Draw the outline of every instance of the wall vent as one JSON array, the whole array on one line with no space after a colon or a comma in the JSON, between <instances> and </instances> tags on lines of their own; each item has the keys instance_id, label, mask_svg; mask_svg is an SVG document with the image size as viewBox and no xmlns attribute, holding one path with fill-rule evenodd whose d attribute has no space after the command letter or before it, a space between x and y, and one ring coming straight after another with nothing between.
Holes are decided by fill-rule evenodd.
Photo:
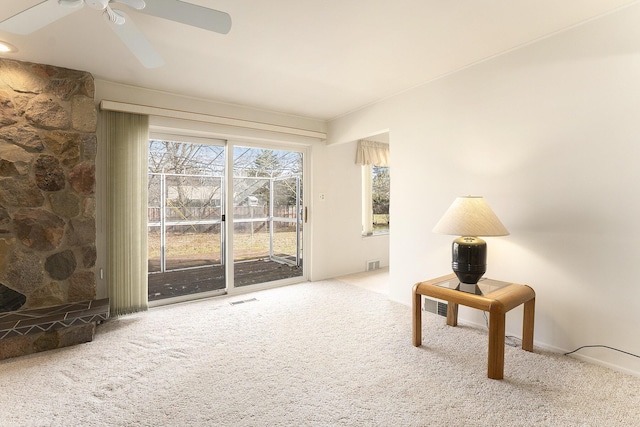
<instances>
[{"instance_id":1,"label":"wall vent","mask_svg":"<svg viewBox=\"0 0 640 427\"><path fill-rule=\"evenodd\" d=\"M366 271L370 271L379 269L380 267L380 260L371 260L366 262Z\"/></svg>"},{"instance_id":2,"label":"wall vent","mask_svg":"<svg viewBox=\"0 0 640 427\"><path fill-rule=\"evenodd\" d=\"M446 317L447 313L447 309L448 303L425 297L423 305L423 311L425 311L440 315L441 316Z\"/></svg>"}]
</instances>

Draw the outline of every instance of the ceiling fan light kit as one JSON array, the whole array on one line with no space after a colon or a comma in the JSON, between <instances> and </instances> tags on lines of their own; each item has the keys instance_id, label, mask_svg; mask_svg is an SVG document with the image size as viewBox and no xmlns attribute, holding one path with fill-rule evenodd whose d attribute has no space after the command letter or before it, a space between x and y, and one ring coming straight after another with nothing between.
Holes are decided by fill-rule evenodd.
<instances>
[{"instance_id":1,"label":"ceiling fan light kit","mask_svg":"<svg viewBox=\"0 0 640 427\"><path fill-rule=\"evenodd\" d=\"M132 8L137 9L143 9L145 6L145 0L117 0L113 1L109 0L84 0L85 4L90 7L97 10L104 10L109 7L109 3L119 3L124 4ZM75 2L79 1L81 4L83 0L58 0L62 3L66 3L68 1Z\"/></svg>"},{"instance_id":2,"label":"ceiling fan light kit","mask_svg":"<svg viewBox=\"0 0 640 427\"><path fill-rule=\"evenodd\" d=\"M122 25L124 24L126 20L123 15L116 10L110 8L106 8L105 11L107 17L110 22L112 22L117 25Z\"/></svg>"},{"instance_id":3,"label":"ceiling fan light kit","mask_svg":"<svg viewBox=\"0 0 640 427\"><path fill-rule=\"evenodd\" d=\"M39 3L22 11L0 22L0 30L15 34L28 35L78 10L86 5L95 10L102 11L109 22L111 28L132 53L141 63L145 68L157 68L165 63L143 33L135 25L125 12L111 7L120 4L142 13L196 27L221 34L227 34L231 27L231 18L227 13L177 0L170 0L154 1L147 3L143 0L44 0Z\"/></svg>"}]
</instances>

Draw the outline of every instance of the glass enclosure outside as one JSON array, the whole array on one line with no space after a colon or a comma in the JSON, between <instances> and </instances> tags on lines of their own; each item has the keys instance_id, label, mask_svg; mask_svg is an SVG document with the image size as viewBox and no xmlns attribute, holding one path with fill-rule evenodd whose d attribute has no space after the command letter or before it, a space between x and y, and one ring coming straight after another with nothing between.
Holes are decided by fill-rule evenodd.
<instances>
[{"instance_id":1,"label":"glass enclosure outside","mask_svg":"<svg viewBox=\"0 0 640 427\"><path fill-rule=\"evenodd\" d=\"M223 289L225 285L224 262L224 229L222 221L224 210L224 146L157 140L149 140L148 208L148 237L149 301Z\"/></svg>"},{"instance_id":2,"label":"glass enclosure outside","mask_svg":"<svg viewBox=\"0 0 640 427\"><path fill-rule=\"evenodd\" d=\"M223 292L228 286L225 275L225 245L228 238L233 238L234 286L243 286L283 279L302 275L302 152L240 147L233 148L233 189L225 181L225 146L208 144L153 139L149 141L148 256L150 301L214 291ZM225 236L225 217L233 217L232 236ZM226 193L233 191L231 211L225 208Z\"/></svg>"},{"instance_id":3,"label":"glass enclosure outside","mask_svg":"<svg viewBox=\"0 0 640 427\"><path fill-rule=\"evenodd\" d=\"M234 256L234 286L243 286L302 275L302 159L302 153L294 151L263 149L248 147L235 147L233 162L234 173L233 184L234 218L233 252ZM251 268L258 273L254 275L248 275L247 270Z\"/></svg>"}]
</instances>

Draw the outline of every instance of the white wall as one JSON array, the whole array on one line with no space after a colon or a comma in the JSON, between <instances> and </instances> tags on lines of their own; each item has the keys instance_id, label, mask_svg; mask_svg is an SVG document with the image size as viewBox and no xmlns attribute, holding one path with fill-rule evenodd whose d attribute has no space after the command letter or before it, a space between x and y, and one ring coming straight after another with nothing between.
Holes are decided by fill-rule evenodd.
<instances>
[{"instance_id":1,"label":"white wall","mask_svg":"<svg viewBox=\"0 0 640 427\"><path fill-rule=\"evenodd\" d=\"M320 280L347 274L365 271L366 262L370 260L380 260L380 267L389 266L389 235L362 237L362 214L361 201L362 189L361 166L355 164L356 140L346 143L314 148L314 167L313 171L314 195L314 209L311 213L314 221L313 243L314 251L312 280ZM325 194L325 201L320 200L320 193Z\"/></svg>"},{"instance_id":2,"label":"white wall","mask_svg":"<svg viewBox=\"0 0 640 427\"><path fill-rule=\"evenodd\" d=\"M604 344L640 355L636 327L640 322L640 283L634 270L640 263L640 229L635 226L640 214L640 36L640 6L636 5L464 70L331 122L329 126L329 144L342 143L384 127L390 129L393 166L391 215L394 221L390 242L391 298L408 304L413 283L450 272L450 236L434 235L431 229L456 196L468 194L483 195L512 234L504 238L488 238L489 251L487 276L531 285L537 292L535 344L557 350L571 350L581 345ZM640 359L603 349L581 350L581 357L640 374ZM520 336L521 308L508 315L507 333ZM478 312L468 309L460 311L461 321L484 322Z\"/></svg>"}]
</instances>

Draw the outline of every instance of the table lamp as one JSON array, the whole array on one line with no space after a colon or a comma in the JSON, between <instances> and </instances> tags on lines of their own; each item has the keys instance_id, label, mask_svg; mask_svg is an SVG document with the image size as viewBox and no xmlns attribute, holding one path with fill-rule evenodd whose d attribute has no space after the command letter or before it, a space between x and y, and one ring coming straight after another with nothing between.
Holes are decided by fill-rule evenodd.
<instances>
[{"instance_id":1,"label":"table lamp","mask_svg":"<svg viewBox=\"0 0 640 427\"><path fill-rule=\"evenodd\" d=\"M437 233L462 236L454 240L452 246L452 268L461 283L476 285L486 270L487 244L478 236L504 236L510 234L486 202L482 196L466 196L457 198L434 227L433 232Z\"/></svg>"}]
</instances>

